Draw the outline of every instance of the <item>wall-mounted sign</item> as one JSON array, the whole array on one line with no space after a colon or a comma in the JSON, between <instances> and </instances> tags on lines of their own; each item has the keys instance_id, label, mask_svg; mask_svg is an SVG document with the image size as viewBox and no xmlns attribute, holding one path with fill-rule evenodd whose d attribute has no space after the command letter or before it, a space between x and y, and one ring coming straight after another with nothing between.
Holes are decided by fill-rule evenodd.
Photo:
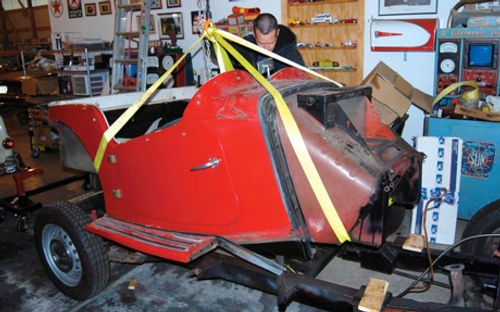
<instances>
[{"instance_id":1,"label":"wall-mounted sign","mask_svg":"<svg viewBox=\"0 0 500 312\"><path fill-rule=\"evenodd\" d=\"M99 10L101 15L107 15L112 14L111 7L111 2L109 1L101 1L103 2L99 2Z\"/></svg>"},{"instance_id":2,"label":"wall-mounted sign","mask_svg":"<svg viewBox=\"0 0 500 312\"><path fill-rule=\"evenodd\" d=\"M83 17L81 0L67 0L68 4L68 10L69 18L78 18Z\"/></svg>"},{"instance_id":3,"label":"wall-mounted sign","mask_svg":"<svg viewBox=\"0 0 500 312\"><path fill-rule=\"evenodd\" d=\"M97 12L96 3L87 3L83 6L85 6L85 15L88 16L96 16L97 14Z\"/></svg>"},{"instance_id":4,"label":"wall-mounted sign","mask_svg":"<svg viewBox=\"0 0 500 312\"><path fill-rule=\"evenodd\" d=\"M489 174L492 170L496 160L496 149L495 144L491 142L472 141L466 140L468 141L464 141L463 150L463 155L461 173L466 176L470 176L470 177L487 179Z\"/></svg>"},{"instance_id":5,"label":"wall-mounted sign","mask_svg":"<svg viewBox=\"0 0 500 312\"><path fill-rule=\"evenodd\" d=\"M49 6L51 14L55 17L58 18L61 16L62 16L63 11L63 7L62 0L50 0L49 2Z\"/></svg>"},{"instance_id":6,"label":"wall-mounted sign","mask_svg":"<svg viewBox=\"0 0 500 312\"><path fill-rule=\"evenodd\" d=\"M438 27L438 19L374 19L371 23L371 51L434 51L436 31Z\"/></svg>"}]
</instances>

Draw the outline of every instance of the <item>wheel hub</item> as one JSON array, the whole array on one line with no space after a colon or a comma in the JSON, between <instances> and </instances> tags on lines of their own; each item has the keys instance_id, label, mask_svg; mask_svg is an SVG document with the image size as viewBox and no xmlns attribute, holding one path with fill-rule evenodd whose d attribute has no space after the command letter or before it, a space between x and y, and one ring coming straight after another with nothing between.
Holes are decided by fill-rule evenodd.
<instances>
[{"instance_id":1,"label":"wheel hub","mask_svg":"<svg viewBox=\"0 0 500 312\"><path fill-rule=\"evenodd\" d=\"M70 271L73 265L73 262L71 257L68 253L63 244L58 240L52 240L50 246L51 251L52 255L52 258L57 267L62 271L66 273Z\"/></svg>"},{"instance_id":2,"label":"wheel hub","mask_svg":"<svg viewBox=\"0 0 500 312\"><path fill-rule=\"evenodd\" d=\"M51 270L60 281L68 286L73 287L79 284L82 276L82 271L80 259L77 249L68 233L61 227L55 224L48 224L43 228L42 235L42 247L46 261Z\"/></svg>"}]
</instances>

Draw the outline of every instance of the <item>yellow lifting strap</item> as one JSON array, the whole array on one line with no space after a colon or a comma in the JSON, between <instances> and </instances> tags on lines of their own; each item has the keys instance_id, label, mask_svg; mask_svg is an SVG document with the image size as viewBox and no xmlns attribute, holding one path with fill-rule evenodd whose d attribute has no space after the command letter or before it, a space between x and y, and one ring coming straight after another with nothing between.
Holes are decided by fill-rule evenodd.
<instances>
[{"instance_id":1,"label":"yellow lifting strap","mask_svg":"<svg viewBox=\"0 0 500 312\"><path fill-rule=\"evenodd\" d=\"M457 88L463 86L468 86L473 87L473 90L466 92L462 93L460 97L466 100L475 100L479 98L479 87L476 81L464 81L462 82L455 83L451 85L450 85L444 89L437 95L432 104L432 108L437 103L444 97L450 93Z\"/></svg>"},{"instance_id":2,"label":"yellow lifting strap","mask_svg":"<svg viewBox=\"0 0 500 312\"><path fill-rule=\"evenodd\" d=\"M206 33L205 33L196 40L168 71L167 71L154 83L119 117L104 133L99 145L94 161L94 166L97 173L99 171L106 148L109 142L122 128L138 110L151 96L183 60L186 56L200 41L206 37Z\"/></svg>"},{"instance_id":3,"label":"yellow lifting strap","mask_svg":"<svg viewBox=\"0 0 500 312\"><path fill-rule=\"evenodd\" d=\"M209 37L214 37L219 44L223 46L274 98L276 104L286 132L294 151L325 216L336 235L340 243L351 240L336 210L308 151L297 124L295 121L291 112L278 90L266 79L239 53L224 38L234 41L254 50L261 49L246 41L229 33L219 30L212 26L207 31ZM275 54L263 49L265 54L275 58ZM296 64L291 62L293 66L301 68ZM287 59L287 64L290 63Z\"/></svg>"},{"instance_id":4,"label":"yellow lifting strap","mask_svg":"<svg viewBox=\"0 0 500 312\"><path fill-rule=\"evenodd\" d=\"M208 37L209 40L212 41L216 55L220 73L233 70L234 68L231 62L229 57L226 52L220 45L213 37Z\"/></svg>"},{"instance_id":5,"label":"yellow lifting strap","mask_svg":"<svg viewBox=\"0 0 500 312\"><path fill-rule=\"evenodd\" d=\"M340 243L351 240L333 204L317 170L310 156L299 129L289 109L281 95L262 75L223 38L226 38L263 54L274 58L286 64L303 70L313 75L331 82L342 88L341 84L298 64L250 43L245 40L226 32L210 27L205 26L205 32L185 53L169 70L165 73L131 106L105 131L94 159L94 165L98 173L108 143L120 130L136 112L151 96L185 57L202 39L206 38L215 43L214 47L221 70L232 70L232 65L226 51L235 57L244 67L274 98L288 137L324 214Z\"/></svg>"}]
</instances>

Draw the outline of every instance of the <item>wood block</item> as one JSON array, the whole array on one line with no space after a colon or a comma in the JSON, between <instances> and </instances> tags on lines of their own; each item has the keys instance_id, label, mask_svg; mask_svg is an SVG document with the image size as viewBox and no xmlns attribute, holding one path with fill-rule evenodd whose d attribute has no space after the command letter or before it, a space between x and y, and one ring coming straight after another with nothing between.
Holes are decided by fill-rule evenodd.
<instances>
[{"instance_id":1,"label":"wood block","mask_svg":"<svg viewBox=\"0 0 500 312\"><path fill-rule=\"evenodd\" d=\"M421 235L413 234L409 234L409 235L405 241L402 248L406 250L417 252L421 252L423 250L424 246L424 237Z\"/></svg>"},{"instance_id":2,"label":"wood block","mask_svg":"<svg viewBox=\"0 0 500 312\"><path fill-rule=\"evenodd\" d=\"M389 285L387 281L371 278L370 279L362 297L358 306L359 311L373 312L377 312L381 311L383 302Z\"/></svg>"}]
</instances>

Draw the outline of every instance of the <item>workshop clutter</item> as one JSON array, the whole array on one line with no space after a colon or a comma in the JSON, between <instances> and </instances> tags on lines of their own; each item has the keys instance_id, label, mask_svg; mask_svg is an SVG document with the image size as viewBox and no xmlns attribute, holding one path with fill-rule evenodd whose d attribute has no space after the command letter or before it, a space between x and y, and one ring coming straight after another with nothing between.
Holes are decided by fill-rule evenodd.
<instances>
[{"instance_id":1,"label":"workshop clutter","mask_svg":"<svg viewBox=\"0 0 500 312\"><path fill-rule=\"evenodd\" d=\"M319 69L323 69L344 70L350 70L357 69L357 66L349 66L351 65L344 66L340 66L340 63L337 61L333 61L329 59L325 58L318 61L313 62L312 66L308 66L309 69L317 70Z\"/></svg>"},{"instance_id":2,"label":"workshop clutter","mask_svg":"<svg viewBox=\"0 0 500 312\"><path fill-rule=\"evenodd\" d=\"M490 121L500 121L500 114L493 103L491 98L499 96L500 73L498 63L498 58L500 42L499 36L500 28L497 21L497 17L491 16L478 16L473 18L464 13L460 18L460 14L451 16L455 19L459 19L462 23L467 22L467 28L457 26L452 21L451 25L457 28L447 28L439 29L437 33L436 66L434 81L434 90L436 97L434 101L434 116L443 117L460 115Z\"/></svg>"},{"instance_id":3,"label":"workshop clutter","mask_svg":"<svg viewBox=\"0 0 500 312\"><path fill-rule=\"evenodd\" d=\"M352 48L356 48L358 44L357 40L350 40L350 39L341 42L337 45L332 42L326 42L324 43L319 41L314 44L310 43L297 42L297 47L300 48L324 48L335 47Z\"/></svg>"},{"instance_id":4,"label":"workshop clutter","mask_svg":"<svg viewBox=\"0 0 500 312\"><path fill-rule=\"evenodd\" d=\"M244 8L235 6L232 10L233 14L229 15L228 17L221 20L215 22L215 26L220 29L241 37L244 37L253 34L253 21L260 13L260 8Z\"/></svg>"},{"instance_id":5,"label":"workshop clutter","mask_svg":"<svg viewBox=\"0 0 500 312\"><path fill-rule=\"evenodd\" d=\"M241 7L235 6L232 8L232 12L235 14L243 15L244 21L252 21L257 18L257 17L260 13L260 8L256 7L250 8L245 8Z\"/></svg>"},{"instance_id":6,"label":"workshop clutter","mask_svg":"<svg viewBox=\"0 0 500 312\"><path fill-rule=\"evenodd\" d=\"M405 115L411 104L415 105L428 113L432 113L432 96L429 95L415 88L406 80L395 71L383 62L380 62L361 83L372 86L372 103L381 116L382 121L389 125L393 123L396 119Z\"/></svg>"},{"instance_id":7,"label":"workshop clutter","mask_svg":"<svg viewBox=\"0 0 500 312\"><path fill-rule=\"evenodd\" d=\"M245 22L242 14L232 14L226 18L216 22L215 26L220 29L241 37L245 37L245 36L253 34L253 22L249 21Z\"/></svg>"},{"instance_id":8,"label":"workshop clutter","mask_svg":"<svg viewBox=\"0 0 500 312\"><path fill-rule=\"evenodd\" d=\"M288 26L301 26L310 25L331 24L336 24L341 23L343 24L358 23L358 20L356 18L352 18L340 19L336 17L332 17L329 12L323 12L319 13L309 19L304 19L302 20L296 17L288 17Z\"/></svg>"},{"instance_id":9,"label":"workshop clutter","mask_svg":"<svg viewBox=\"0 0 500 312\"><path fill-rule=\"evenodd\" d=\"M22 90L23 94L35 96L38 95L42 95L59 94L59 88L58 79L55 75L51 77L31 77L22 81Z\"/></svg>"},{"instance_id":10,"label":"workshop clutter","mask_svg":"<svg viewBox=\"0 0 500 312\"><path fill-rule=\"evenodd\" d=\"M318 70L318 69L349 70L353 70L357 69L357 65L341 65L337 60L332 60L325 58L320 60L312 62L312 66L308 66L309 69ZM339 48L352 48L350 49L356 48L358 44L356 40L346 40L337 45L331 42L324 43L320 42L316 42L314 46L310 43L297 42L297 48L330 48L334 47Z\"/></svg>"}]
</instances>

